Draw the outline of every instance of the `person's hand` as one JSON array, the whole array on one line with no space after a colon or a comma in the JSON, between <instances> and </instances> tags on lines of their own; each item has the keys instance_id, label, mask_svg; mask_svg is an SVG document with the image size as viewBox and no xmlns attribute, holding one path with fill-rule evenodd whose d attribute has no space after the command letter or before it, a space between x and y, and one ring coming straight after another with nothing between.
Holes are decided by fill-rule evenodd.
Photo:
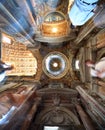
<instances>
[{"instance_id":1,"label":"person's hand","mask_svg":"<svg viewBox=\"0 0 105 130\"><path fill-rule=\"evenodd\" d=\"M92 62L94 61L88 60L86 61L85 62L88 67L95 67L95 64Z\"/></svg>"},{"instance_id":2,"label":"person's hand","mask_svg":"<svg viewBox=\"0 0 105 130\"><path fill-rule=\"evenodd\" d=\"M97 77L102 78L104 78L105 76L105 71L101 71L103 72L98 72L97 75Z\"/></svg>"}]
</instances>

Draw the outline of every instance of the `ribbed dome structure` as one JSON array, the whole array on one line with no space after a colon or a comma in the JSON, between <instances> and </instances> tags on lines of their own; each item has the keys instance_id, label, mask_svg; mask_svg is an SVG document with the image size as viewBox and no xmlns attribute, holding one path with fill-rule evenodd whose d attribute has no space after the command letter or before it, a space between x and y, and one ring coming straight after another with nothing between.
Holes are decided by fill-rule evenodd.
<instances>
[{"instance_id":1,"label":"ribbed dome structure","mask_svg":"<svg viewBox=\"0 0 105 130\"><path fill-rule=\"evenodd\" d=\"M46 74L48 76L51 78L56 79L63 77L67 72L68 70L68 61L67 57L63 54L59 52L53 52L49 53L44 59L43 62L43 70Z\"/></svg>"}]
</instances>

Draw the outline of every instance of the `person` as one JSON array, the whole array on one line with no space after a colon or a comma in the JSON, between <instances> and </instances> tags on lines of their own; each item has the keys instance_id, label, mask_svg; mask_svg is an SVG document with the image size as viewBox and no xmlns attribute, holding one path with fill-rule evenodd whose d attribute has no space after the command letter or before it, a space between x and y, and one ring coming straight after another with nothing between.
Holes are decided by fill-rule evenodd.
<instances>
[{"instance_id":1,"label":"person","mask_svg":"<svg viewBox=\"0 0 105 130\"><path fill-rule=\"evenodd\" d=\"M85 24L94 14L94 11L97 6L98 0L75 0L73 6L72 6L70 11L69 12L69 16L71 23L71 27L72 29L76 27L76 26L80 26Z\"/></svg>"},{"instance_id":2,"label":"person","mask_svg":"<svg viewBox=\"0 0 105 130\"><path fill-rule=\"evenodd\" d=\"M0 84L4 84L3 83L6 77L6 71L14 69L13 68L13 66L12 65L8 65L4 63L4 62L0 60Z\"/></svg>"},{"instance_id":3,"label":"person","mask_svg":"<svg viewBox=\"0 0 105 130\"><path fill-rule=\"evenodd\" d=\"M88 60L85 62L86 64L90 69L90 73L92 77L105 78L105 57L101 58L98 62L94 63L93 61L89 60Z\"/></svg>"}]
</instances>

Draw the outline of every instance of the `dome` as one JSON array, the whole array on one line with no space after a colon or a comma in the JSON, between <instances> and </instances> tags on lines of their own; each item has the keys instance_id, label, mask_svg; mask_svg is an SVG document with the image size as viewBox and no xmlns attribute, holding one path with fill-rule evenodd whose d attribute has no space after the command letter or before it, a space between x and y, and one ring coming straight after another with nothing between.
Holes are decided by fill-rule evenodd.
<instances>
[{"instance_id":1,"label":"dome","mask_svg":"<svg viewBox=\"0 0 105 130\"><path fill-rule=\"evenodd\" d=\"M47 76L51 77L49 78L57 79L62 77L67 73L68 67L68 61L67 57L63 54L59 52L53 52L49 53L44 59L43 62L43 70Z\"/></svg>"}]
</instances>

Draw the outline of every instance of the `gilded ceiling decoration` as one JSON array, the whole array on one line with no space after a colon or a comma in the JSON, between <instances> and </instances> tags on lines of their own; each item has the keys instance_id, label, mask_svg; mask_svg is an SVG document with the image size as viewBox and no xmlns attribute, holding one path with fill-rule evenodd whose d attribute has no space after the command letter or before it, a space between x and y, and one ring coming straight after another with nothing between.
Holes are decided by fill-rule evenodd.
<instances>
[{"instance_id":1,"label":"gilded ceiling decoration","mask_svg":"<svg viewBox=\"0 0 105 130\"><path fill-rule=\"evenodd\" d=\"M35 0L31 0L33 8L34 8L34 12L36 15L36 24L39 25L39 29L40 27L40 26L43 22L44 18L46 15L47 14L50 12L60 11L61 12L67 15L68 7L67 9L68 4L68 0L67 1L63 0L55 0L57 1L53 0L45 0L39 1Z\"/></svg>"},{"instance_id":2,"label":"gilded ceiling decoration","mask_svg":"<svg viewBox=\"0 0 105 130\"><path fill-rule=\"evenodd\" d=\"M12 75L17 76L17 75L20 76L31 76L36 74L37 70L37 60L32 54L28 49L27 51L27 47L21 43L18 43L17 41L17 43L13 41L13 38L7 37L9 36L3 34L3 38L3 39L6 40L8 39L5 39L4 38L8 38L12 41L10 43L6 43L6 41L4 41L2 43L2 51L1 55L2 61L3 61L8 64L12 64L14 67L14 69L10 71L7 72L8 77L9 76L14 76Z\"/></svg>"},{"instance_id":3,"label":"gilded ceiling decoration","mask_svg":"<svg viewBox=\"0 0 105 130\"><path fill-rule=\"evenodd\" d=\"M59 12L55 11L57 12L51 12L45 16L44 21L42 24L41 30L42 34L42 36L49 37L60 37L68 35L69 31L69 25L67 20L66 19L65 15L63 13Z\"/></svg>"}]
</instances>

